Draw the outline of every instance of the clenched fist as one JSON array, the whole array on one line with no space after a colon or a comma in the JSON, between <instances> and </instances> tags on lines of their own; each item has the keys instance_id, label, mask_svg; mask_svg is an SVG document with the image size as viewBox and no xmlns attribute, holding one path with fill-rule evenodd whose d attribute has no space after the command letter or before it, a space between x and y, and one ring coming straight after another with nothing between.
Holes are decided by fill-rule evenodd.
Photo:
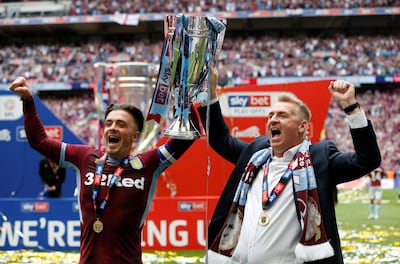
<instances>
[{"instance_id":1,"label":"clenched fist","mask_svg":"<svg viewBox=\"0 0 400 264\"><path fill-rule=\"evenodd\" d=\"M31 97L32 96L32 92L29 88L29 86L27 80L23 77L19 76L21 77L18 77L13 81L9 87L10 90L19 94L19 95L22 99L26 99Z\"/></svg>"},{"instance_id":2,"label":"clenched fist","mask_svg":"<svg viewBox=\"0 0 400 264\"><path fill-rule=\"evenodd\" d=\"M338 80L334 81L331 81L328 88L334 100L338 102L341 106L343 109L355 103L356 103L355 92L355 88L353 84L349 82L342 80Z\"/></svg>"}]
</instances>

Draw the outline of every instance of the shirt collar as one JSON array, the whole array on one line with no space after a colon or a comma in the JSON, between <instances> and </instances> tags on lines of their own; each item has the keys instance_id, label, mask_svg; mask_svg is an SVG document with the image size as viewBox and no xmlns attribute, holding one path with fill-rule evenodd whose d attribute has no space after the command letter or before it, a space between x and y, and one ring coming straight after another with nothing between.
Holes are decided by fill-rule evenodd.
<instances>
[{"instance_id":1,"label":"shirt collar","mask_svg":"<svg viewBox=\"0 0 400 264\"><path fill-rule=\"evenodd\" d=\"M301 143L289 149L283 153L283 157L279 158L280 157L273 156L272 159L275 159L285 161L291 161L298 151L300 147Z\"/></svg>"}]
</instances>

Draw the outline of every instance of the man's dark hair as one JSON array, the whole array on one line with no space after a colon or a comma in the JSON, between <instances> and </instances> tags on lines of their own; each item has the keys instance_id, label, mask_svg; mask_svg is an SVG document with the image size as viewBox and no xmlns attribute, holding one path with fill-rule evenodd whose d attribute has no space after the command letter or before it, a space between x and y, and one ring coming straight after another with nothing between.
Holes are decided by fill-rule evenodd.
<instances>
[{"instance_id":1,"label":"man's dark hair","mask_svg":"<svg viewBox=\"0 0 400 264\"><path fill-rule=\"evenodd\" d=\"M114 110L123 110L129 113L133 118L136 122L138 127L139 132L143 132L142 131L144 124L144 117L142 113L139 109L132 105L126 104L113 104L109 105L105 112L105 119L107 119L107 117L110 112Z\"/></svg>"}]
</instances>

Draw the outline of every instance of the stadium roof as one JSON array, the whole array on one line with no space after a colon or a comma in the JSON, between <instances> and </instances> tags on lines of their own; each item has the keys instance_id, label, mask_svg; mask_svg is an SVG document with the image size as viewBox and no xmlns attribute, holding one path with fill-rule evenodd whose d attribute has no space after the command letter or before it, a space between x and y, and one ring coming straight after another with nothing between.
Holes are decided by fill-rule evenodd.
<instances>
[{"instance_id":1,"label":"stadium roof","mask_svg":"<svg viewBox=\"0 0 400 264\"><path fill-rule=\"evenodd\" d=\"M294 30L299 29L322 29L326 28L335 29L352 28L357 29L380 28L391 28L395 29L400 27L400 7L394 7L390 8L370 8L348 9L307 9L241 12L197 13L191 13L187 15L211 16L228 18L228 31L247 30L275 30L290 29ZM131 14L84 16L30 17L0 19L0 31L6 34L32 32L38 33L42 32L47 33L53 33L61 31L67 31L77 34L109 34L142 33L163 32L163 20L166 14L162 13L150 13L148 14Z\"/></svg>"}]
</instances>

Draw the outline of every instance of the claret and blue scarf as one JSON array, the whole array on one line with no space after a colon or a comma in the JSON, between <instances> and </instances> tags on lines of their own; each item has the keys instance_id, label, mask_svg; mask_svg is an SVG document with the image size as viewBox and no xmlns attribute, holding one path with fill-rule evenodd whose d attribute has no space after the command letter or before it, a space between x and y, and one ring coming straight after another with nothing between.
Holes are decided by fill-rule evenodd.
<instances>
[{"instance_id":1,"label":"claret and blue scarf","mask_svg":"<svg viewBox=\"0 0 400 264\"><path fill-rule=\"evenodd\" d=\"M301 231L301 235L295 250L295 254L297 259L305 262L328 258L334 255L334 251L327 238L322 220L321 211L314 170L312 164L309 148L311 144L307 137L302 143L297 153L289 165L287 170L279 182L286 185L290 178L296 179L295 189L296 205L300 217ZM231 257L236 247L240 233L247 196L248 191L255 176L260 168L265 164L269 162L271 153L269 149L262 149L255 153L250 159L242 176L234 197L229 213L223 227L211 245L209 254L220 254L227 257ZM281 190L276 193L272 192L267 206L271 206ZM263 201L263 208L265 203Z\"/></svg>"}]
</instances>

